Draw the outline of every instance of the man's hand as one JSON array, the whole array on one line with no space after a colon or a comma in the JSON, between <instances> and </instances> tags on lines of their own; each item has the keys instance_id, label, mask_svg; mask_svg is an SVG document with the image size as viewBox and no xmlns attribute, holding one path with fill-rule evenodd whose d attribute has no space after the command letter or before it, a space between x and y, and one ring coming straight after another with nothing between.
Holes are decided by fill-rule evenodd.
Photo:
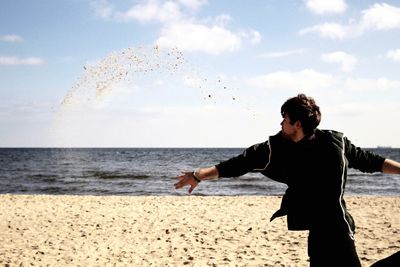
<instances>
[{"instance_id":1,"label":"man's hand","mask_svg":"<svg viewBox=\"0 0 400 267\"><path fill-rule=\"evenodd\" d=\"M189 195L193 191L196 186L197 188L198 183L195 178L193 174L193 172L182 172L182 174L180 176L176 177L180 181L175 184L175 189L179 189L185 186L190 185L189 191L188 189Z\"/></svg>"}]
</instances>

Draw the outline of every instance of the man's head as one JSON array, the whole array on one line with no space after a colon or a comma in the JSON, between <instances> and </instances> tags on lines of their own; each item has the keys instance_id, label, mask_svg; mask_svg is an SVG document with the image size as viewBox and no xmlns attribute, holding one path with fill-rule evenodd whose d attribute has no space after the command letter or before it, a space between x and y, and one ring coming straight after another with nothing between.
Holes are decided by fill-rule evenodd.
<instances>
[{"instance_id":1,"label":"man's head","mask_svg":"<svg viewBox=\"0 0 400 267\"><path fill-rule=\"evenodd\" d=\"M289 99L282 105L281 110L282 117L288 117L290 120L290 124L294 125L296 123L300 122L302 128L305 135L308 135L313 133L319 124L321 119L321 113L319 108L316 104L313 98L307 96L303 94L300 94L296 96Z\"/></svg>"}]
</instances>

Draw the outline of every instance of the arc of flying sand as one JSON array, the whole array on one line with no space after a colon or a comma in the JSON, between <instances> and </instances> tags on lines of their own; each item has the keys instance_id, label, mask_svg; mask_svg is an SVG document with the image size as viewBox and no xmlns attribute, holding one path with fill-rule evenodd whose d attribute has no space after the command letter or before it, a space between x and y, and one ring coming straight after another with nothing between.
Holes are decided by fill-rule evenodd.
<instances>
[{"instance_id":1,"label":"arc of flying sand","mask_svg":"<svg viewBox=\"0 0 400 267\"><path fill-rule=\"evenodd\" d=\"M170 49L166 51L161 49L157 45L151 49L147 49L140 47L136 49L128 48L118 52L112 52L97 64L93 66L83 66L84 72L82 76L71 89L67 93L61 103L61 106L71 106L83 101L82 94L89 94L91 97L86 100L94 99L98 100L112 91L115 85L123 81L127 81L132 79L139 74L145 74L156 71L174 73L186 62L183 53L175 48Z\"/></svg>"},{"instance_id":2,"label":"arc of flying sand","mask_svg":"<svg viewBox=\"0 0 400 267\"><path fill-rule=\"evenodd\" d=\"M117 84L121 82L128 82L138 77L145 77L147 74L159 72L173 75L181 71L193 76L195 80L199 80L198 88L206 95L203 99L207 101L211 101L215 105L219 102L218 98L212 96L216 93L223 92L219 89L230 90L232 89L222 83L222 79L219 76L216 81L199 74L199 71L188 65L182 52L176 48L168 49L161 49L158 45L151 48L137 47L139 48L129 48L119 51L115 51L109 54L98 63L91 66L83 66L84 71L83 74L74 85L66 94L61 103L62 108L88 103L100 101L110 94ZM238 100L234 95L228 98L232 101Z\"/></svg>"}]
</instances>

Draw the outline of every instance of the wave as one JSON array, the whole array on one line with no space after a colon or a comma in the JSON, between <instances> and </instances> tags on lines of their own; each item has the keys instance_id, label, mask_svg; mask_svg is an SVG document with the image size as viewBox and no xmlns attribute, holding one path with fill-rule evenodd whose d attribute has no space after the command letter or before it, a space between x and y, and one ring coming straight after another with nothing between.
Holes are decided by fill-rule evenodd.
<instances>
[{"instance_id":1,"label":"wave","mask_svg":"<svg viewBox=\"0 0 400 267\"><path fill-rule=\"evenodd\" d=\"M36 175L29 175L29 178L35 180L40 180L42 182L49 183L56 182L58 179L59 178L54 175L38 174L34 174Z\"/></svg>"},{"instance_id":2,"label":"wave","mask_svg":"<svg viewBox=\"0 0 400 267\"><path fill-rule=\"evenodd\" d=\"M123 173L118 172L98 171L92 171L88 172L85 172L85 177L95 178L100 179L136 179L134 180L147 179L152 177L150 176L145 174Z\"/></svg>"}]
</instances>

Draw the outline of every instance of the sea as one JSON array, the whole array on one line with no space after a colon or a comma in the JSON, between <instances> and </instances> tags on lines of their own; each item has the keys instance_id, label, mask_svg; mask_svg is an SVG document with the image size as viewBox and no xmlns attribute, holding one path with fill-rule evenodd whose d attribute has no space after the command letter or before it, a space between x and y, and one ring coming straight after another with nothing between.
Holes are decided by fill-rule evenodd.
<instances>
[{"instance_id":1,"label":"sea","mask_svg":"<svg viewBox=\"0 0 400 267\"><path fill-rule=\"evenodd\" d=\"M208 167L243 152L243 148L0 148L0 194L39 194L62 195L108 195L151 196L188 195L187 188L177 190L173 186L181 172L194 170L200 167ZM191 195L214 195L223 196L246 195L280 195L284 193L286 185L274 181L258 173L250 173L240 177L219 179L200 183ZM400 175L393 175L378 173L369 174L350 169L348 175L348 180L345 195L371 195L400 196ZM385 157L400 161L400 148L372 148L367 150Z\"/></svg>"}]
</instances>

